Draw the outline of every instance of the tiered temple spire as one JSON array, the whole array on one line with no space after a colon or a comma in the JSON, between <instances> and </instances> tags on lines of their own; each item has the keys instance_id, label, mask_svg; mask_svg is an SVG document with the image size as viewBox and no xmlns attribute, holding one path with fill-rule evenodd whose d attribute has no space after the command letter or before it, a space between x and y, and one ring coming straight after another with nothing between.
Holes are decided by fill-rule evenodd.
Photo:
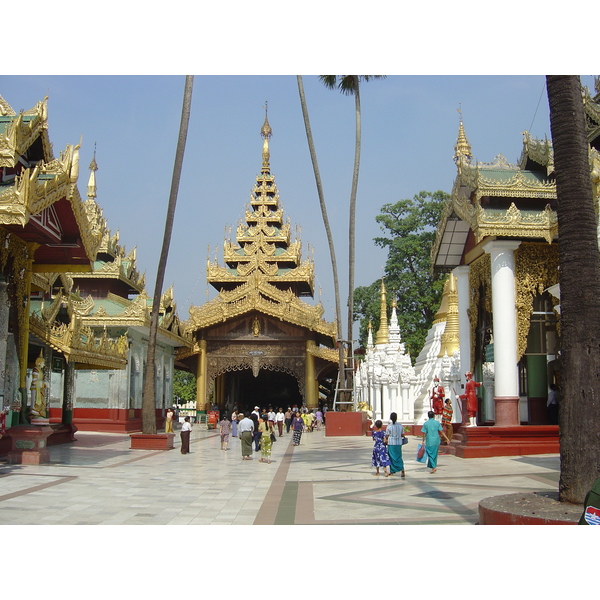
<instances>
[{"instance_id":1,"label":"tiered temple spire","mask_svg":"<svg viewBox=\"0 0 600 600\"><path fill-rule=\"evenodd\" d=\"M471 161L472 157L472 152L471 147L468 141L466 136L462 119L462 114L459 108L460 119L459 126L459 131L457 141L455 147L455 153L454 158L456 162L460 157L464 157Z\"/></svg>"},{"instance_id":2,"label":"tiered temple spire","mask_svg":"<svg viewBox=\"0 0 600 600\"><path fill-rule=\"evenodd\" d=\"M263 140L261 173L257 176L250 202L245 214L245 223L238 225L236 233L236 243L226 241L224 247L225 268L209 262L207 278L209 283L218 290L231 290L250 280L267 282L281 290L291 290L295 296L313 296L314 288L314 266L312 260L302 261L300 240L291 241L290 221L283 223L283 211L279 205L279 194L270 167L270 156L269 141L272 136L272 130L266 113L261 130Z\"/></svg>"},{"instance_id":3,"label":"tiered temple spire","mask_svg":"<svg viewBox=\"0 0 600 600\"><path fill-rule=\"evenodd\" d=\"M377 332L375 344L377 345L382 344L387 344L389 341L389 330L387 316L387 308L386 291L383 278L382 277L380 303L380 325Z\"/></svg>"}]
</instances>

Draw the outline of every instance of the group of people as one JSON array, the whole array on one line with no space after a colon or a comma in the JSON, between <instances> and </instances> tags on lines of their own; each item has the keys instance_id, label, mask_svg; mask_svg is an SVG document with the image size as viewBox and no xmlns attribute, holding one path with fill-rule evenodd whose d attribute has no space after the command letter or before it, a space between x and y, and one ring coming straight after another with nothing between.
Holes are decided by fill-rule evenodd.
<instances>
[{"instance_id":1,"label":"group of people","mask_svg":"<svg viewBox=\"0 0 600 600\"><path fill-rule=\"evenodd\" d=\"M324 415L320 409L315 412L311 410L300 411L289 408L284 412L280 407L276 413L272 408L260 410L256 405L253 411L248 414L234 410L230 422L225 415L218 425L221 438L221 450L227 450L229 436L239 437L241 444L242 460L252 460L253 451L262 453L259 462L271 463L272 444L283 435L284 427L287 433L292 432L293 445L298 447L303 431L320 430L324 422Z\"/></svg>"},{"instance_id":2,"label":"group of people","mask_svg":"<svg viewBox=\"0 0 600 600\"><path fill-rule=\"evenodd\" d=\"M397 422L397 414L393 411L390 415L390 422L384 430L382 420L376 420L372 434L374 444L371 463L376 469L375 475L380 476L380 468L383 468L384 476L388 476L400 472L401 477L405 477L405 471L402 453L402 447L406 438L403 426ZM450 439L444 431L444 426L436 419L434 411L428 411L428 419L423 425L421 431L423 435L423 443L427 457L427 467L431 469L430 473L435 473L437 469L437 460L439 448L442 439L449 443Z\"/></svg>"}]
</instances>

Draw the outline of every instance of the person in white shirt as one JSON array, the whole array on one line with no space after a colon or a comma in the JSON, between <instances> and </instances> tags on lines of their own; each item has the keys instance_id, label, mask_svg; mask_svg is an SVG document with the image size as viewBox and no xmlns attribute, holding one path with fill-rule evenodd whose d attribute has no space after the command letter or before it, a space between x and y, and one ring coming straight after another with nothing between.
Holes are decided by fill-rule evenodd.
<instances>
[{"instance_id":1,"label":"person in white shirt","mask_svg":"<svg viewBox=\"0 0 600 600\"><path fill-rule=\"evenodd\" d=\"M254 421L248 417L245 417L243 413L240 412L238 417L244 417L239 423L238 424L238 432L241 442L241 451L243 460L252 460L252 443L254 427Z\"/></svg>"},{"instance_id":2,"label":"person in white shirt","mask_svg":"<svg viewBox=\"0 0 600 600\"><path fill-rule=\"evenodd\" d=\"M276 414L274 419L276 424L277 424L278 429L279 437L282 437L283 431L283 426L285 419L285 415L283 412L282 408L279 408L278 412Z\"/></svg>"},{"instance_id":3,"label":"person in white shirt","mask_svg":"<svg viewBox=\"0 0 600 600\"><path fill-rule=\"evenodd\" d=\"M186 416L184 420L180 434L181 438L181 453L186 454L190 452L189 447L190 442L190 438L192 427L190 421L190 417Z\"/></svg>"}]
</instances>

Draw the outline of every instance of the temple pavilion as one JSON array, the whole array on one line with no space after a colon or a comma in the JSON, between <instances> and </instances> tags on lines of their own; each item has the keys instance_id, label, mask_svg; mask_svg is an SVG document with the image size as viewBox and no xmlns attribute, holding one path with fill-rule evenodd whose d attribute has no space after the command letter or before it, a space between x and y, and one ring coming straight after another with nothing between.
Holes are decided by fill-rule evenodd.
<instances>
[{"instance_id":1,"label":"temple pavilion","mask_svg":"<svg viewBox=\"0 0 600 600\"><path fill-rule=\"evenodd\" d=\"M48 289L50 279L56 280L69 272L85 272L90 270L103 236L105 225L100 209L93 199L83 200L77 186L79 171L79 145L68 145L58 158L54 156L48 133L47 98L37 104L30 110L18 113L0 96L0 394L2 425L1 451L7 450L32 419L40 424L38 440L18 439L23 453L32 444L63 435L69 440L72 433L72 409L74 398L74 373L76 367L84 365L89 368L124 367L126 360L126 345L122 339L111 338L82 328L75 310L63 323L53 322L47 326L32 318L31 307ZM51 374L59 371L64 377L61 391L62 421L50 428L47 404ZM34 387L41 392L38 414L32 415ZM50 340L59 329L61 341L53 346Z\"/></svg>"},{"instance_id":2,"label":"temple pavilion","mask_svg":"<svg viewBox=\"0 0 600 600\"><path fill-rule=\"evenodd\" d=\"M3 424L0 442L0 454L9 453L9 459L15 462L43 460L44 451L37 448L38 441L44 445L73 440L76 429L127 432L141 429L142 382L152 299L145 293L145 277L137 272L135 249L128 253L119 243L119 234L112 235L96 201L96 162L93 158L85 197L79 191L79 145L70 145L55 159L48 133L47 98L30 110L18 114L0 97L0 410ZM181 334L172 288L161 297L157 357L157 415L159 419L172 402L172 379L175 348L189 344ZM33 444L32 456L25 456Z\"/></svg>"},{"instance_id":3,"label":"temple pavilion","mask_svg":"<svg viewBox=\"0 0 600 600\"><path fill-rule=\"evenodd\" d=\"M300 239L291 240L290 221L285 221L274 176L271 172L269 143L272 133L267 116L260 131L263 140L261 169L252 191L250 202L245 211L245 223L240 223L237 228L235 241L225 240L223 252L224 264L208 261L207 280L218 292L218 296L201 306L191 306L189 319L184 325L184 333L191 341L192 347L178 350L178 365L196 374L197 382L197 410L202 411L217 408L229 413L235 408L251 410L256 406L274 409L305 405L309 408L316 408L320 402L333 402L326 395L320 397L320 390L331 389L337 373L338 354L334 347L336 339L336 326L322 318L324 310L321 304L311 305L301 298L312 298L314 293L314 264L311 259L302 260Z\"/></svg>"},{"instance_id":4,"label":"temple pavilion","mask_svg":"<svg viewBox=\"0 0 600 600\"><path fill-rule=\"evenodd\" d=\"M521 156L516 163L510 163L500 154L489 164L475 160L461 117L454 157L457 173L452 192L440 222L432 254L435 269L454 273L457 280L460 348L460 370L464 386L464 372L472 370L475 380L484 384L479 390L480 403L476 428L464 428L470 447L479 446L482 455L504 448L508 454L558 451L557 425L548 425L546 405L550 385L559 381L558 357L560 352L560 292L558 284L558 224L556 212L556 190L552 146L548 140L536 140L525 131ZM593 97L587 89L582 89L590 147L590 162L595 202L600 198L600 83L596 78L596 93Z\"/></svg>"}]
</instances>

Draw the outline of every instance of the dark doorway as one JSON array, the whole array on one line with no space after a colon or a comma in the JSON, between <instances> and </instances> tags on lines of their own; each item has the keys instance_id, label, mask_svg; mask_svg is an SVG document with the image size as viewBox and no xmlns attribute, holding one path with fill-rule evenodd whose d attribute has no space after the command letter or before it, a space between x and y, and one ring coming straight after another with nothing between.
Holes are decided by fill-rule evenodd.
<instances>
[{"instance_id":1,"label":"dark doorway","mask_svg":"<svg viewBox=\"0 0 600 600\"><path fill-rule=\"evenodd\" d=\"M236 406L241 410L250 411L256 406L263 408L273 407L276 411L280 406L284 410L294 405L301 406L302 402L296 378L286 373L261 369L257 377L252 374L251 370L247 369L243 371L227 373L226 378L226 405Z\"/></svg>"}]
</instances>

